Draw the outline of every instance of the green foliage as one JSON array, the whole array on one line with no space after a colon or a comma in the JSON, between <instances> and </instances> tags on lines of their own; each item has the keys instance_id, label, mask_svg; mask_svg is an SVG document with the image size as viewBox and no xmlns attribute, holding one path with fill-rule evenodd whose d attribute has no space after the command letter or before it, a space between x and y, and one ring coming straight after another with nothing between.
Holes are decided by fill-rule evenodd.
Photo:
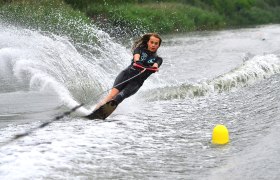
<instances>
[{"instance_id":1,"label":"green foliage","mask_svg":"<svg viewBox=\"0 0 280 180\"><path fill-rule=\"evenodd\" d=\"M275 23L279 23L280 21L280 17L279 12L280 6L271 7L271 5L267 3L267 0L257 0L249 2L252 4L246 4L246 8L243 8L238 11L237 11L230 16L228 21L229 21L231 25L237 26L252 25L260 24Z\"/></svg>"},{"instance_id":2,"label":"green foliage","mask_svg":"<svg viewBox=\"0 0 280 180\"><path fill-rule=\"evenodd\" d=\"M151 31L164 33L165 32L174 32L172 31L181 32L197 30L210 29L214 28L221 27L225 24L223 18L214 12L206 11L199 8L194 7L186 5L182 6L182 4L178 3L156 3L138 4L128 3L126 4L122 4L117 6L113 5L102 6L100 5L92 4L88 7L87 14L92 17L93 17L99 14L103 14L103 17L115 25L125 27L132 29L142 28L146 31Z\"/></svg>"},{"instance_id":3,"label":"green foliage","mask_svg":"<svg viewBox=\"0 0 280 180\"><path fill-rule=\"evenodd\" d=\"M240 26L273 22L280 22L279 16L274 6L279 6L279 0L157 0L156 2L152 0L97 0L87 3L83 0L64 0L72 5L74 1L74 7L79 8L86 12L89 17L101 17L98 21L104 19L114 26L118 26L125 27L129 29L145 29L145 31L168 32L178 31L181 32L196 30L213 29L222 28L228 26Z\"/></svg>"},{"instance_id":4,"label":"green foliage","mask_svg":"<svg viewBox=\"0 0 280 180\"><path fill-rule=\"evenodd\" d=\"M122 31L152 31L164 33L177 32L183 32L197 30L215 29L227 27L252 25L268 23L280 23L280 0L156 0L158 1L150 0L0 0L0 14L1 18L7 19L11 22L19 23L23 26L29 26L38 29L45 30L57 33L64 33L77 38L78 32L84 30L79 29L77 23L90 24L90 20L82 13L84 13L93 20L95 24L106 27L106 30L110 29L108 25L112 27L120 27Z\"/></svg>"},{"instance_id":5,"label":"green foliage","mask_svg":"<svg viewBox=\"0 0 280 180\"><path fill-rule=\"evenodd\" d=\"M235 21L232 22L234 26L235 25L249 25L260 24L264 24L268 23L273 22L275 21L273 15L267 11L261 9L257 7L254 7L248 10L244 10L239 13L241 14L236 15L234 18ZM240 18L244 16L247 18Z\"/></svg>"},{"instance_id":6,"label":"green foliage","mask_svg":"<svg viewBox=\"0 0 280 180\"><path fill-rule=\"evenodd\" d=\"M255 4L255 0L200 0L202 1L216 11L220 12L219 13L227 16L231 16L231 15L244 9L249 9Z\"/></svg>"},{"instance_id":7,"label":"green foliage","mask_svg":"<svg viewBox=\"0 0 280 180\"><path fill-rule=\"evenodd\" d=\"M109 5L117 5L131 3L135 3L140 2L140 3L144 0L63 0L67 3L70 4L75 8L81 9L84 10L88 9L88 6L93 4L98 5L106 6Z\"/></svg>"}]
</instances>

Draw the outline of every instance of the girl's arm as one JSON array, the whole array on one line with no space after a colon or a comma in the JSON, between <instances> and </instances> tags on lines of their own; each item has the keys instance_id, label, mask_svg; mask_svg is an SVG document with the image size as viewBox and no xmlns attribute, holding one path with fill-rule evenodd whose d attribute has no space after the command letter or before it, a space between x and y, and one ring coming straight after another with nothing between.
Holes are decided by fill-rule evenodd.
<instances>
[{"instance_id":1,"label":"girl's arm","mask_svg":"<svg viewBox=\"0 0 280 180\"><path fill-rule=\"evenodd\" d=\"M140 57L140 54L134 54L133 58L135 63L137 62L135 61L139 61Z\"/></svg>"}]
</instances>

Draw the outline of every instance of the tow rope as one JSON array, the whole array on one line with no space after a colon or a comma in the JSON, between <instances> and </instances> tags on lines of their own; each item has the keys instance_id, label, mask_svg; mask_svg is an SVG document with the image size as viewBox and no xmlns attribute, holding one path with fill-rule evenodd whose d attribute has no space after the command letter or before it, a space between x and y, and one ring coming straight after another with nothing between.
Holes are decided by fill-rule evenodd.
<instances>
[{"instance_id":1,"label":"tow rope","mask_svg":"<svg viewBox=\"0 0 280 180\"><path fill-rule=\"evenodd\" d=\"M82 103L67 111L65 112L61 115L57 116L51 120L43 123L36 127L32 128L27 131L23 133L20 133L15 135L10 139L7 141L0 144L0 148L1 147L5 146L19 139L29 135L33 133L33 132L37 130L45 127L50 124L63 118L66 116L67 116L76 111L76 110L84 105L84 103ZM106 90L96 96L97 97L98 97L114 88L115 88L129 81L130 81L135 78L142 74L146 69L149 70L151 70L147 68L143 68L142 66L143 70L134 76L118 84L113 87Z\"/></svg>"}]
</instances>

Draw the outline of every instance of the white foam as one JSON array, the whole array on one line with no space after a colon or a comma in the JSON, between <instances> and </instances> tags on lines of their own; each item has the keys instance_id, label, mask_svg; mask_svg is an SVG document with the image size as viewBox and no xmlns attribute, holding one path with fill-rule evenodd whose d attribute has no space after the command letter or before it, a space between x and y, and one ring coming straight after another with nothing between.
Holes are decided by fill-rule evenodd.
<instances>
[{"instance_id":1,"label":"white foam","mask_svg":"<svg viewBox=\"0 0 280 180\"><path fill-rule=\"evenodd\" d=\"M176 86L170 86L172 87L167 86L163 88L159 88L155 90L148 90L150 91L149 95L145 94L147 100L170 99L181 99L193 97L198 96L203 96L207 94L219 92L224 92L250 85L260 80L271 77L272 75L280 73L280 61L279 57L273 54L268 54L266 55L262 55L254 56L253 58L246 61L241 65L227 73L224 74L211 80L200 82L193 84L183 84Z\"/></svg>"},{"instance_id":2,"label":"white foam","mask_svg":"<svg viewBox=\"0 0 280 180\"><path fill-rule=\"evenodd\" d=\"M1 32L0 35L0 57L1 61L0 74L8 77L5 79L15 78L22 84L29 87L32 91L52 92L57 94L64 105L70 108L72 108L80 104L75 97L84 97L88 99L92 98L95 94L99 94L98 89L94 88L107 88L112 85L112 75L116 76L116 72L127 64L120 60L127 56L125 48L118 44L112 41L109 35L99 30L95 27L87 27L86 31L91 31L91 35L93 39L98 38L99 44L89 44L81 46L89 46L93 49L93 53L89 51L85 53L85 56L80 55L74 46L67 37L62 37L52 34L44 32L44 34L34 31L11 27L7 28L0 25ZM82 115L89 114L90 111L82 106L76 111ZM99 68L104 63L106 63L107 68ZM106 71L112 72L111 76ZM88 93L90 94L80 95L83 93ZM125 53L120 53L120 51L125 51ZM98 55L93 54L96 51Z\"/></svg>"},{"instance_id":3,"label":"white foam","mask_svg":"<svg viewBox=\"0 0 280 180\"><path fill-rule=\"evenodd\" d=\"M216 78L211 82L208 84L216 86L218 84L227 89L227 88L231 88L233 86L242 86L250 84L262 79L270 77L270 76L280 72L280 61L278 57L276 55L272 54L267 54L269 55L259 55L252 58L252 59L245 62L239 67L238 67L230 72L223 75L217 78Z\"/></svg>"}]
</instances>

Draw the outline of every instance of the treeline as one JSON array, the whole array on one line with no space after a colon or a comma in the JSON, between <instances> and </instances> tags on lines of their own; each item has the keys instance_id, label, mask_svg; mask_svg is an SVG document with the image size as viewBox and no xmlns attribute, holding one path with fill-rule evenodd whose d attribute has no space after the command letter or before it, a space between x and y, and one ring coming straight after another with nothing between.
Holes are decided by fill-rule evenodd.
<instances>
[{"instance_id":1,"label":"treeline","mask_svg":"<svg viewBox=\"0 0 280 180\"><path fill-rule=\"evenodd\" d=\"M177 31L181 32L197 30L243 27L246 26L273 23L280 23L280 0L156 0L158 1L150 0L75 0L65 0L65 2L84 12L102 26L102 25L108 27L108 23L114 27L125 27L131 30L135 30L141 28L147 31L166 32L172 32Z\"/></svg>"},{"instance_id":2,"label":"treeline","mask_svg":"<svg viewBox=\"0 0 280 180\"><path fill-rule=\"evenodd\" d=\"M271 23L280 23L280 0L156 0L66 0L0 0L0 6L2 10L2 17L19 17L15 20L20 20L25 23L30 24L31 19L37 19L34 24L41 24L47 28L48 24L38 21L47 19L54 27L58 17L55 17L47 13L53 11L59 7L59 11L66 13L67 18L71 19L71 16L75 17L78 15L88 17L97 25L112 34L138 34L142 32L152 31L162 33L183 32L199 30L207 30L225 28L232 28ZM56 29L61 27L57 25ZM52 7L50 4L54 4Z\"/></svg>"}]
</instances>

